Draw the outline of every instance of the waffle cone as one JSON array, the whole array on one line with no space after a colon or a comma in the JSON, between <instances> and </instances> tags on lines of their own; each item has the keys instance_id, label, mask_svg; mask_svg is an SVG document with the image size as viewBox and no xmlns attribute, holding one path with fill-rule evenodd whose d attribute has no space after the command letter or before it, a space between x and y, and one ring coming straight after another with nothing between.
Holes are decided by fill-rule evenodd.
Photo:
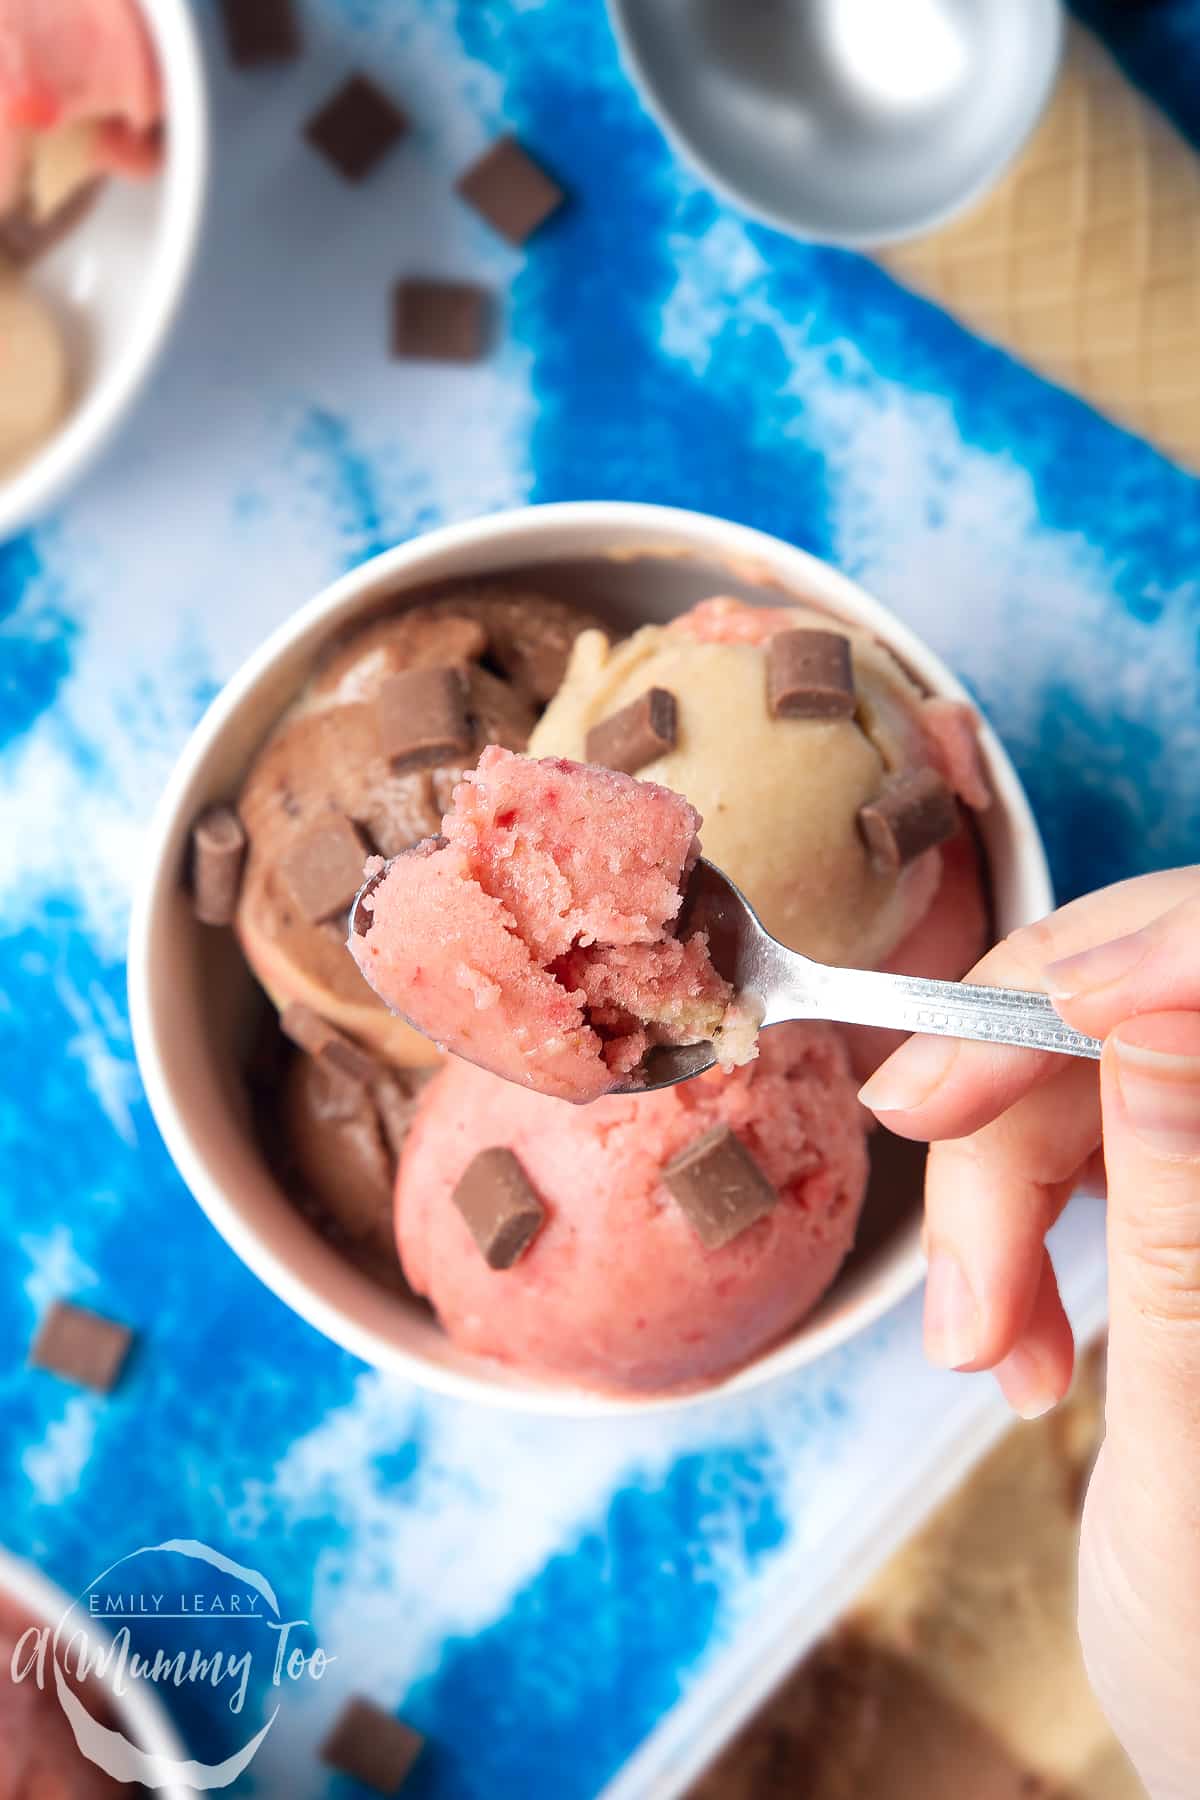
<instances>
[{"instance_id":1,"label":"waffle cone","mask_svg":"<svg viewBox=\"0 0 1200 1800\"><path fill-rule=\"evenodd\" d=\"M1200 471L1200 159L1169 122L1138 93L1095 38L1074 26L1062 80L1046 115L1023 155L984 202L929 236L881 251L878 259L897 279L945 308L978 335L993 341L1188 467Z\"/></svg>"}]
</instances>

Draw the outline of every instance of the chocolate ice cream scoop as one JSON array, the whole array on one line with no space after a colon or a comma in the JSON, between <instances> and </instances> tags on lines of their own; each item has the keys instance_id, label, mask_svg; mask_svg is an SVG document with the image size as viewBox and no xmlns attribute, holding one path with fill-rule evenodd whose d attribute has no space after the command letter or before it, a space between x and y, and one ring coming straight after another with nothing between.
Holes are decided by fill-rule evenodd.
<instances>
[{"instance_id":1,"label":"chocolate ice cream scoop","mask_svg":"<svg viewBox=\"0 0 1200 1800\"><path fill-rule=\"evenodd\" d=\"M455 784L488 742L522 751L579 631L597 622L555 598L480 584L363 624L336 643L255 759L237 802L248 845L235 926L249 965L278 1007L301 1002L390 1062L405 1066L430 1062L433 1049L377 1000L345 951L346 919L367 855L393 856L437 830ZM430 720L418 716L420 682L396 710L396 679L422 671L436 677L442 705L436 724L444 734L435 761L428 753ZM461 710L461 732L454 732L454 696ZM393 701L384 717L383 698L389 690Z\"/></svg>"}]
</instances>

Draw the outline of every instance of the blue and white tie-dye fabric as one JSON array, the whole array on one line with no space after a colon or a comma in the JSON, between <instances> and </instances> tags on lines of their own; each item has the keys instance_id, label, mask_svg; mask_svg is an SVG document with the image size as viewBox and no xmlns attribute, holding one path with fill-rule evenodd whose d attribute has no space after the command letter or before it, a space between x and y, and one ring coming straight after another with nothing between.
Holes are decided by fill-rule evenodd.
<instances>
[{"instance_id":1,"label":"blue and white tie-dye fabric","mask_svg":"<svg viewBox=\"0 0 1200 1800\"><path fill-rule=\"evenodd\" d=\"M790 243L717 202L672 158L620 73L599 0L307 0L308 50L300 65L248 76L229 72L207 6L217 154L209 234L169 358L117 447L56 516L0 550L0 1492L4 1540L73 1588L140 1543L194 1536L259 1569L337 1661L321 1684L294 1688L240 1791L303 1798L326 1790L312 1750L351 1688L402 1707L434 1743L411 1784L416 1796L593 1796L677 1701L676 1722L624 1791L648 1793L697 1725L827 1604L830 1573L877 1550L947 1462L996 1427L989 1386L923 1371L914 1304L820 1367L757 1398L628 1423L566 1424L480 1412L388 1385L302 1325L247 1274L193 1205L159 1143L132 1062L122 952L140 833L174 756L208 699L268 628L341 569L438 521L526 501L593 496L656 500L714 511L769 529L843 565L898 609L969 681L1011 747L1038 809L1062 893L1194 856L1200 846L1200 489L1192 478L904 293L864 259ZM501 343L481 368L447 372L386 360L386 292L404 272L474 274L508 296ZM573 199L525 254L507 250L452 196L452 176L506 124L543 154ZM370 67L412 110L415 135L363 189L347 189L301 144L297 128L349 66ZM61 1292L136 1324L142 1341L117 1395L94 1399L23 1366L38 1311ZM1200 0L1133 9L1089 0L1088 17L1121 33L1126 60L1195 136L1200 127ZM1059 1235L1065 1286L1081 1320L1097 1316L1102 1258L1096 1216L1084 1207ZM218 1698L194 1687L171 1699L195 1754L210 1757L245 1737Z\"/></svg>"}]
</instances>

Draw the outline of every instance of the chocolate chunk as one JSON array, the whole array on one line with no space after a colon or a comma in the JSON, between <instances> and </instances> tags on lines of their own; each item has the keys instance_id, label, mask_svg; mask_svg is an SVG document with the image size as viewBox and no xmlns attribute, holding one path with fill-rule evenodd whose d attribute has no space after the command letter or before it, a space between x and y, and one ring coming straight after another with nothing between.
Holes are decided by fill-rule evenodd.
<instances>
[{"instance_id":1,"label":"chocolate chunk","mask_svg":"<svg viewBox=\"0 0 1200 1800\"><path fill-rule=\"evenodd\" d=\"M772 717L792 719L831 719L852 717L857 705L849 639L839 633L817 629L794 629L777 633L767 641L767 706Z\"/></svg>"},{"instance_id":2,"label":"chocolate chunk","mask_svg":"<svg viewBox=\"0 0 1200 1800\"><path fill-rule=\"evenodd\" d=\"M530 698L540 709L555 695L561 685L577 632L564 627L556 620L532 619L515 626L506 624L494 630L489 646L492 655L522 696Z\"/></svg>"},{"instance_id":3,"label":"chocolate chunk","mask_svg":"<svg viewBox=\"0 0 1200 1800\"><path fill-rule=\"evenodd\" d=\"M300 54L301 42L293 0L220 0L230 60L238 67L251 67L273 62L291 61Z\"/></svg>"},{"instance_id":4,"label":"chocolate chunk","mask_svg":"<svg viewBox=\"0 0 1200 1800\"><path fill-rule=\"evenodd\" d=\"M721 1124L694 1141L665 1167L662 1178L706 1249L720 1249L773 1209L779 1196L741 1141L729 1127Z\"/></svg>"},{"instance_id":5,"label":"chocolate chunk","mask_svg":"<svg viewBox=\"0 0 1200 1800\"><path fill-rule=\"evenodd\" d=\"M879 795L858 810L859 829L876 867L885 872L895 871L955 835L959 828L959 814L953 794L939 773L927 767L888 777Z\"/></svg>"},{"instance_id":6,"label":"chocolate chunk","mask_svg":"<svg viewBox=\"0 0 1200 1800\"><path fill-rule=\"evenodd\" d=\"M357 1081L323 1061L299 1053L292 1058L278 1092L282 1101L277 1114L283 1131L289 1172L294 1169L304 1193L317 1200L327 1220L346 1240L390 1261L395 1255L392 1221L392 1206L396 1159L383 1132L373 1086Z\"/></svg>"},{"instance_id":7,"label":"chocolate chunk","mask_svg":"<svg viewBox=\"0 0 1200 1800\"><path fill-rule=\"evenodd\" d=\"M417 1080L389 1070L378 1076L373 1087L373 1095L383 1136L394 1158L399 1160L416 1112L419 1098L419 1084Z\"/></svg>"},{"instance_id":8,"label":"chocolate chunk","mask_svg":"<svg viewBox=\"0 0 1200 1800\"><path fill-rule=\"evenodd\" d=\"M55 247L81 222L94 205L104 185L103 178L98 177L78 188L45 218L35 218L29 199L21 201L0 217L0 257L21 266L28 266Z\"/></svg>"},{"instance_id":9,"label":"chocolate chunk","mask_svg":"<svg viewBox=\"0 0 1200 1800\"><path fill-rule=\"evenodd\" d=\"M675 747L678 733L678 709L675 695L667 689L652 687L629 704L588 731L585 743L585 760L631 775Z\"/></svg>"},{"instance_id":10,"label":"chocolate chunk","mask_svg":"<svg viewBox=\"0 0 1200 1800\"><path fill-rule=\"evenodd\" d=\"M296 843L280 861L279 873L299 911L312 923L319 923L348 910L363 880L363 870L367 852L357 831L345 815L331 814L328 820L315 827Z\"/></svg>"},{"instance_id":11,"label":"chocolate chunk","mask_svg":"<svg viewBox=\"0 0 1200 1800\"><path fill-rule=\"evenodd\" d=\"M60 1300L53 1303L41 1323L31 1350L30 1360L33 1366L48 1370L78 1384L103 1392L110 1391L116 1383L131 1346L133 1334L129 1328L79 1306Z\"/></svg>"},{"instance_id":12,"label":"chocolate chunk","mask_svg":"<svg viewBox=\"0 0 1200 1800\"><path fill-rule=\"evenodd\" d=\"M361 181L408 132L408 120L402 110L367 76L353 74L305 126L305 138L351 182Z\"/></svg>"},{"instance_id":13,"label":"chocolate chunk","mask_svg":"<svg viewBox=\"0 0 1200 1800\"><path fill-rule=\"evenodd\" d=\"M300 1002L294 1002L284 1008L279 1019L280 1028L287 1037L314 1058L354 1080L363 1083L372 1081L378 1073L378 1066L374 1059L353 1040L339 1031L313 1009Z\"/></svg>"},{"instance_id":14,"label":"chocolate chunk","mask_svg":"<svg viewBox=\"0 0 1200 1800\"><path fill-rule=\"evenodd\" d=\"M397 772L431 768L452 759L469 755L473 746L473 733L467 709L467 688L462 672L456 668L422 668L390 676L379 691L377 707L381 753Z\"/></svg>"},{"instance_id":15,"label":"chocolate chunk","mask_svg":"<svg viewBox=\"0 0 1200 1800\"><path fill-rule=\"evenodd\" d=\"M564 193L511 134L496 142L462 175L456 185L458 193L508 242L519 247L564 201Z\"/></svg>"},{"instance_id":16,"label":"chocolate chunk","mask_svg":"<svg viewBox=\"0 0 1200 1800\"><path fill-rule=\"evenodd\" d=\"M396 284L393 300L393 354L398 358L470 363L481 359L486 347L490 324L491 300L487 290L475 284L428 279L408 279Z\"/></svg>"},{"instance_id":17,"label":"chocolate chunk","mask_svg":"<svg viewBox=\"0 0 1200 1800\"><path fill-rule=\"evenodd\" d=\"M404 1723L369 1700L354 1695L347 1701L319 1753L322 1762L383 1794L394 1794L400 1789L423 1747L423 1738Z\"/></svg>"},{"instance_id":18,"label":"chocolate chunk","mask_svg":"<svg viewBox=\"0 0 1200 1800\"><path fill-rule=\"evenodd\" d=\"M462 1173L451 1197L462 1215L485 1261L495 1270L508 1269L520 1258L545 1221L545 1209L529 1182L517 1157L506 1147L492 1147L477 1154Z\"/></svg>"},{"instance_id":19,"label":"chocolate chunk","mask_svg":"<svg viewBox=\"0 0 1200 1800\"><path fill-rule=\"evenodd\" d=\"M229 925L235 916L247 844L246 833L236 813L229 806L214 806L205 811L193 825L191 841L191 881L195 916L202 923L215 926Z\"/></svg>"}]
</instances>

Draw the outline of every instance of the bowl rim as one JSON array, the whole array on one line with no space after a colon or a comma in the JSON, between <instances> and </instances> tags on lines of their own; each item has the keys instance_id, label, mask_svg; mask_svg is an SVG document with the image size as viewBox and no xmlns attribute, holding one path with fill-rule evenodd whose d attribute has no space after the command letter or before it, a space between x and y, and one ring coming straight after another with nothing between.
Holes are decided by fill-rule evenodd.
<instances>
[{"instance_id":1,"label":"bowl rim","mask_svg":"<svg viewBox=\"0 0 1200 1800\"><path fill-rule=\"evenodd\" d=\"M148 262L138 334L45 444L8 479L0 481L0 541L16 533L44 511L99 455L147 382L181 306L197 250L208 182L209 133L204 65L197 31L186 0L139 0L156 48L164 80L164 114L170 121L160 224Z\"/></svg>"},{"instance_id":2,"label":"bowl rim","mask_svg":"<svg viewBox=\"0 0 1200 1800\"><path fill-rule=\"evenodd\" d=\"M37 1566L0 1543L0 1597L8 1598L35 1623L55 1626L72 1604L72 1597ZM133 1729L140 1746L163 1763L183 1767L189 1754L159 1697L140 1683L133 1683L124 1695L111 1695L112 1711ZM156 1790L168 1800L188 1800L195 1790L171 1782Z\"/></svg>"},{"instance_id":3,"label":"bowl rim","mask_svg":"<svg viewBox=\"0 0 1200 1800\"><path fill-rule=\"evenodd\" d=\"M630 0L605 0L622 67L641 102L672 150L713 192L752 219L803 242L870 253L898 246L936 232L980 202L1019 156L1040 123L1057 88L1067 45L1066 21L1061 0L1035 0L1047 11L1046 58L1039 83L1031 88L1025 109L992 166L947 202L894 229L871 231L848 229L835 233L807 228L800 219L761 202L737 182L727 178L679 122L674 111L663 102L659 88L637 46L629 22Z\"/></svg>"},{"instance_id":4,"label":"bowl rim","mask_svg":"<svg viewBox=\"0 0 1200 1800\"><path fill-rule=\"evenodd\" d=\"M877 1321L916 1288L925 1273L918 1219L901 1231L866 1295L805 1332L802 1327L721 1381L694 1392L642 1396L601 1394L564 1384L537 1381L478 1358L479 1375L433 1363L364 1327L265 1242L232 1196L210 1175L204 1151L184 1122L165 1067L158 1021L167 1004L155 995L152 963L157 921L177 890L179 834L191 823L193 783L231 719L283 656L348 622L359 605L369 610L385 584L419 576L421 565L489 543L499 550L517 540L534 562L537 541L569 533L579 540L578 557L602 553L596 534L615 553L705 555L735 571L741 567L799 597L805 591L873 631L939 695L977 704L930 647L851 578L815 556L763 531L684 509L621 501L572 501L526 506L442 526L378 554L340 576L273 630L226 683L192 732L168 780L143 842L128 938L128 994L135 1055L151 1110L175 1166L211 1223L243 1263L294 1312L367 1365L443 1394L521 1411L573 1417L681 1408L744 1392L793 1372ZM1014 831L1013 863L1039 912L1049 911L1054 898L1041 836L1017 772L986 718L981 718L980 738L1000 810Z\"/></svg>"}]
</instances>

